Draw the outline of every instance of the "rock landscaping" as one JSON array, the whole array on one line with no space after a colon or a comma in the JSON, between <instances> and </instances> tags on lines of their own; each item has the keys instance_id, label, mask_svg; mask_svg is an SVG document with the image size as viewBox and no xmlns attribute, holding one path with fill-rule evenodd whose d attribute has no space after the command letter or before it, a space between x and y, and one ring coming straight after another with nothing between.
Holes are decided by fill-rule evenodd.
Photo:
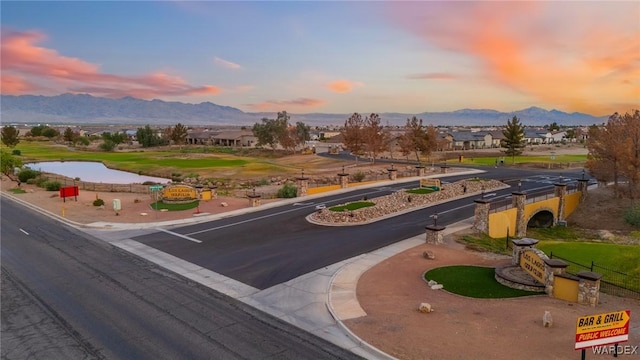
<instances>
[{"instance_id":1,"label":"rock landscaping","mask_svg":"<svg viewBox=\"0 0 640 360\"><path fill-rule=\"evenodd\" d=\"M375 203L375 206L368 207L350 211L333 211L329 208L320 209L308 217L311 222L323 224L360 224L370 222L392 214L413 209L417 209L457 197L466 196L496 189L503 188L508 185L496 180L478 179L469 179L443 185L440 191L436 191L428 194L415 194L404 191L398 191L392 194L366 200Z\"/></svg>"}]
</instances>

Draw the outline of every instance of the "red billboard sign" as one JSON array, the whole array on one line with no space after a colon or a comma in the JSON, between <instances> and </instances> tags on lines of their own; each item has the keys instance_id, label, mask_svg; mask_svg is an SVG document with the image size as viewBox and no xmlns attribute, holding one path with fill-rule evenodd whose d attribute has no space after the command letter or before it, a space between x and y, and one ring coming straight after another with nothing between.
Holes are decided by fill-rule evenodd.
<instances>
[{"instance_id":1,"label":"red billboard sign","mask_svg":"<svg viewBox=\"0 0 640 360\"><path fill-rule=\"evenodd\" d=\"M59 196L64 199L63 200L67 197L78 196L79 194L79 190L78 186L68 186L66 187L61 187L59 191Z\"/></svg>"}]
</instances>

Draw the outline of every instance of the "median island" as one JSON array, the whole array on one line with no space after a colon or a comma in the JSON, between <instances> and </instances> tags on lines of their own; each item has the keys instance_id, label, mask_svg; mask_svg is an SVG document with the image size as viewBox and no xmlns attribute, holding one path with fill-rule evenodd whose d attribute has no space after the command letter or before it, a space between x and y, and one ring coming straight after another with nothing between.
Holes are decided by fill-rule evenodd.
<instances>
[{"instance_id":1,"label":"median island","mask_svg":"<svg viewBox=\"0 0 640 360\"><path fill-rule=\"evenodd\" d=\"M427 188L420 188L398 191L392 194L343 204L337 206L320 209L307 217L308 221L320 225L359 225L374 222L392 216L424 208L461 197L476 196L484 192L505 188L510 186L496 180L475 178L444 184L438 189ZM357 205L361 203L367 203L366 207Z\"/></svg>"}]
</instances>

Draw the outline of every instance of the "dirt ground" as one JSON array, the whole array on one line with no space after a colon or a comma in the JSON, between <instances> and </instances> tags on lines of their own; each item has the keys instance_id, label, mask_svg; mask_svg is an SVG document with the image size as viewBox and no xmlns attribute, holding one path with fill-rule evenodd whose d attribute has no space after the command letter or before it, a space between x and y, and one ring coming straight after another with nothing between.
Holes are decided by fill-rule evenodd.
<instances>
[{"instance_id":1,"label":"dirt ground","mask_svg":"<svg viewBox=\"0 0 640 360\"><path fill-rule=\"evenodd\" d=\"M229 197L220 197L207 201L201 201L199 208L182 211L170 211L166 212L153 210L150 205L154 202L153 196L149 194L81 191L76 201L73 197L69 197L64 200L58 196L58 191L47 191L34 185L22 184L21 188L27 191L26 193L13 195L18 198L34 204L43 209L74 222L82 224L88 224L96 222L133 223L159 222L189 218L211 214L217 214L250 207L249 200L245 198ZM2 177L2 191L6 192L10 189L17 187L16 183ZM117 214L113 209L113 199L119 199L121 203L121 210ZM95 207L92 202L98 198L104 200L104 207ZM261 203L266 203L273 200L265 200Z\"/></svg>"},{"instance_id":2,"label":"dirt ground","mask_svg":"<svg viewBox=\"0 0 640 360\"><path fill-rule=\"evenodd\" d=\"M636 320L640 310L640 302L601 294L600 304L596 307L575 304L551 298L545 295L511 299L470 299L440 290L431 290L422 278L423 273L432 268L450 265L470 265L495 266L509 260L499 259L464 250L454 244L437 246L425 244L411 249L388 259L365 272L359 280L357 290L358 299L367 316L345 321L346 325L361 338L385 352L401 359L578 359L581 352L574 350L576 321L579 316L631 309L632 329L628 345L640 346L640 323ZM436 311L426 314L418 312L417 308L421 302L429 302ZM542 318L545 311L551 311L554 324L550 327L543 327ZM436 260L425 260L421 254L426 250L435 252ZM588 348L588 359L597 358Z\"/></svg>"}]
</instances>

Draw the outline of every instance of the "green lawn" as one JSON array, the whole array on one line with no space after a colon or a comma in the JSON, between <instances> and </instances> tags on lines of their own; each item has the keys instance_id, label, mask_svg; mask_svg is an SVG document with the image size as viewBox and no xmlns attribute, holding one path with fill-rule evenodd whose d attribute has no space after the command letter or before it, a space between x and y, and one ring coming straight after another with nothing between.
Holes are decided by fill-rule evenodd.
<instances>
[{"instance_id":1,"label":"green lawn","mask_svg":"<svg viewBox=\"0 0 640 360\"><path fill-rule=\"evenodd\" d=\"M434 192L435 190L431 188L415 188L417 189L412 189L406 190L407 193L418 194L426 194Z\"/></svg>"},{"instance_id":2,"label":"green lawn","mask_svg":"<svg viewBox=\"0 0 640 360\"><path fill-rule=\"evenodd\" d=\"M634 245L621 245L609 243L581 242L566 242L545 240L540 242L537 247L543 251L548 255L553 254L590 267L592 261L601 266L629 274L635 274L635 276L640 276L640 246ZM572 272L583 269L571 264L567 271Z\"/></svg>"},{"instance_id":3,"label":"green lawn","mask_svg":"<svg viewBox=\"0 0 640 360\"><path fill-rule=\"evenodd\" d=\"M226 177L248 177L270 173L288 173L293 170L275 164L267 159L243 157L224 153L213 153L201 147L199 154L194 155L195 149L188 152L178 149L155 149L151 148L138 151L115 152L87 151L80 149L71 149L67 146L45 142L34 142L21 141L16 148L21 151L20 159L24 162L51 161L100 161L110 168L146 175L171 178L175 174L182 176L189 174L198 174L203 177L219 178L222 173Z\"/></svg>"},{"instance_id":4,"label":"green lawn","mask_svg":"<svg viewBox=\"0 0 640 360\"><path fill-rule=\"evenodd\" d=\"M338 212L347 211L351 211L366 207L374 206L376 204L372 202L353 202L351 203L339 206L330 207L329 210Z\"/></svg>"},{"instance_id":5,"label":"green lawn","mask_svg":"<svg viewBox=\"0 0 640 360\"><path fill-rule=\"evenodd\" d=\"M564 154L560 155L555 155L553 160L550 155L538 156L516 156L514 160L516 164L523 163L582 163L587 161L587 155ZM463 162L465 164L469 164L490 166L494 166L499 157L493 156L491 157L481 157L465 158ZM505 165L510 165L514 162L511 157L504 156Z\"/></svg>"},{"instance_id":6,"label":"green lawn","mask_svg":"<svg viewBox=\"0 0 640 360\"><path fill-rule=\"evenodd\" d=\"M181 211L193 209L199 206L199 201L189 202L191 203L175 204L166 203L159 201L150 204L151 209L155 210L159 210L166 209L169 211Z\"/></svg>"},{"instance_id":7,"label":"green lawn","mask_svg":"<svg viewBox=\"0 0 640 360\"><path fill-rule=\"evenodd\" d=\"M495 269L489 267L467 266L459 265L461 266L451 266L436 268L429 271L424 275L426 280L433 280L443 285L445 290L460 295L476 298L507 298L534 295L540 295L540 293L514 289L510 288L499 283L495 279Z\"/></svg>"}]
</instances>

